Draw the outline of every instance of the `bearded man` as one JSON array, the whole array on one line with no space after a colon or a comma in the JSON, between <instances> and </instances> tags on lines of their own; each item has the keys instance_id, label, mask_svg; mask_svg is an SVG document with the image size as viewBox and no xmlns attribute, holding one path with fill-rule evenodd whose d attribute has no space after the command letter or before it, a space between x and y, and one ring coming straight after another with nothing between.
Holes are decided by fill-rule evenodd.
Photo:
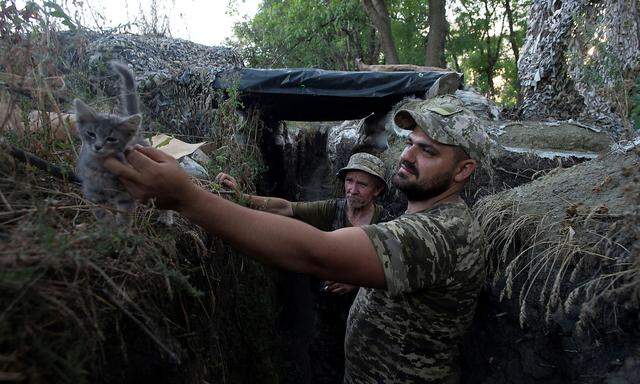
<instances>
[{"instance_id":1,"label":"bearded man","mask_svg":"<svg viewBox=\"0 0 640 384\"><path fill-rule=\"evenodd\" d=\"M460 196L466 182L487 154L488 138L479 125L478 119L453 96L443 96L417 103L396 112L394 119L399 128L411 131L399 160L399 167L392 182L408 196L408 206L405 215L386 223L347 228L326 232L294 219L242 207L206 191L195 185L171 157L154 148L137 148L126 155L130 166L113 159L106 160L105 166L119 176L132 195L143 201L154 197L159 206L171 208L259 261L290 270L314 275L321 279L345 282L361 287L349 315L345 345L346 362L344 383L456 383L459 379L457 358L459 341L472 320L480 288L484 281L483 237L477 222Z\"/></svg>"}]
</instances>

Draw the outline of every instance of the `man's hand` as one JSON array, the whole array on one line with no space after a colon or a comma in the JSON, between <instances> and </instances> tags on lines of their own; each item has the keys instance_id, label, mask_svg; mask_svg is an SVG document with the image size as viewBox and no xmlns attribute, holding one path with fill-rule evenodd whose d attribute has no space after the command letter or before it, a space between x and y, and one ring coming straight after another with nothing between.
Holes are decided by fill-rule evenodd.
<instances>
[{"instance_id":1,"label":"man's hand","mask_svg":"<svg viewBox=\"0 0 640 384\"><path fill-rule=\"evenodd\" d=\"M328 280L326 286L325 290L329 293L340 295L350 292L358 288L357 286L352 285L344 283L335 282L329 281Z\"/></svg>"},{"instance_id":2,"label":"man's hand","mask_svg":"<svg viewBox=\"0 0 640 384\"><path fill-rule=\"evenodd\" d=\"M186 202L190 201L190 196L199 189L192 183L187 174L178 164L174 158L155 148L139 146L125 154L129 165L125 164L114 158L105 159L104 165L109 171L118 176L131 195L136 199L144 202L150 199L155 199L156 206L167 209L180 210Z\"/></svg>"},{"instance_id":3,"label":"man's hand","mask_svg":"<svg viewBox=\"0 0 640 384\"><path fill-rule=\"evenodd\" d=\"M235 178L225 173L221 172L215 178L215 182L229 189L236 191L238 187L237 182Z\"/></svg>"}]
</instances>

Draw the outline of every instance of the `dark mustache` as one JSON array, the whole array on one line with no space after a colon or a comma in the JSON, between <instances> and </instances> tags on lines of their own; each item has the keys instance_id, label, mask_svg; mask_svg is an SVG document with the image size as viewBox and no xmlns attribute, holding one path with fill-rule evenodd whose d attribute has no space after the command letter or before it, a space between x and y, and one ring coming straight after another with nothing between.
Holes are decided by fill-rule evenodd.
<instances>
[{"instance_id":1,"label":"dark mustache","mask_svg":"<svg viewBox=\"0 0 640 384\"><path fill-rule=\"evenodd\" d=\"M406 161L400 161L400 165L401 165L409 170L416 175L418 175L418 171L416 167L412 164Z\"/></svg>"}]
</instances>

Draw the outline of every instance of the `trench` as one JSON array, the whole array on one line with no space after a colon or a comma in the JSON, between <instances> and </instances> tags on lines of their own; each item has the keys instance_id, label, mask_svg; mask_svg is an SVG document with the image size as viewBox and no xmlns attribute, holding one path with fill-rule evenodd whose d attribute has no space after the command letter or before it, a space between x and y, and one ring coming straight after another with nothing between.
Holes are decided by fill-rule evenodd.
<instances>
[{"instance_id":1,"label":"trench","mask_svg":"<svg viewBox=\"0 0 640 384\"><path fill-rule=\"evenodd\" d=\"M462 373L461 384L486 383L510 383L510 378L518 378L521 383L561 383L563 377L553 378L553 368L539 366L533 356L538 350L543 349L540 341L520 329L516 320L506 313L503 305L498 304L494 293L487 289L482 292L471 330L467 333L460 348ZM264 131L261 146L267 170L259 185L258 194L277 196L293 201L315 201L333 197L339 194L332 182L334 172L326 151L328 129L320 124L312 129L300 131L280 146L273 145L277 122L266 124L269 128ZM321 379L313 375L311 367L314 362L308 350L313 336L315 316L312 297L313 281L308 275L278 270L276 283L279 312L276 324L276 333L282 354L281 383L314 383ZM399 212L392 196L384 196L383 205L395 212ZM344 163L348 159L348 155L341 154L335 162ZM407 205L403 199L400 205Z\"/></svg>"},{"instance_id":2,"label":"trench","mask_svg":"<svg viewBox=\"0 0 640 384\"><path fill-rule=\"evenodd\" d=\"M500 286L494 287L489 280L481 292L473 323L460 344L461 384L497 384L520 383L526 384L587 383L605 382L601 373L611 371L635 354L632 342L621 342L607 346L604 353L586 344L558 323L531 325L523 328L519 325L519 307L509 300L500 301ZM351 147L341 148L333 165L329 160L326 148L329 123L315 123L314 128L300 130L290 134L284 145L273 145L273 134L265 134L261 145L268 169L258 193L275 195L294 201L313 201L337 196L341 194L334 182L334 171L345 164ZM279 271L277 289L280 309L277 324L278 343L282 346L282 383L316 383L319 378L312 373L311 365L318 362L309 353L309 345L313 332L315 314L312 304L312 282L308 276ZM498 177L506 189L531 181L529 174L520 170L570 167L584 160L571 157L560 161L553 159L515 160L508 156L502 160L506 168ZM402 212L397 207L405 204L397 194L386 194L381 203L393 213ZM636 382L637 372L621 375L623 381L605 381L624 384ZM598 373L587 378L584 371ZM537 162L531 167L530 161ZM471 204L475 199L468 199Z\"/></svg>"},{"instance_id":3,"label":"trench","mask_svg":"<svg viewBox=\"0 0 640 384\"><path fill-rule=\"evenodd\" d=\"M281 197L291 201L316 201L334 197L334 186L331 181L331 166L326 154L327 129L318 129L302 130L293 136L289 134L283 145L274 145L278 122L267 122L267 128L263 134L261 147L267 168L265 175L258 185L258 194ZM317 288L317 282L308 275L279 270L276 285L276 290L280 308L276 324L277 344L281 346L282 362L282 383L315 383L319 379L312 374L312 366L317 363L310 353L310 345L314 334L315 313L313 302L313 290Z\"/></svg>"}]
</instances>

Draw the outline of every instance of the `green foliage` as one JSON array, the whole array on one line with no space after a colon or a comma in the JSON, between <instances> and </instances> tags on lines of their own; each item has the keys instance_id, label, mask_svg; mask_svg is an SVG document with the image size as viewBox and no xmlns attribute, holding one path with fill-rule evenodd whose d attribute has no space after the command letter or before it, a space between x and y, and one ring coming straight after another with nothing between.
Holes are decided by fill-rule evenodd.
<instances>
[{"instance_id":1,"label":"green foliage","mask_svg":"<svg viewBox=\"0 0 640 384\"><path fill-rule=\"evenodd\" d=\"M228 43L240 49L249 66L260 67L311 67L346 70L355 68L355 57L369 59L375 52L375 35L365 13L358 0L326 0L322 1L308 0L284 0L280 1L265 1L253 19L236 24L234 28L235 38Z\"/></svg>"},{"instance_id":2,"label":"green foliage","mask_svg":"<svg viewBox=\"0 0 640 384\"><path fill-rule=\"evenodd\" d=\"M365 63L377 64L380 59L378 34L374 29L359 0L325 0L321 1L301 0L265 0L253 19L235 25L235 38L228 42L241 50L250 67L314 67L338 70L353 70L355 57L361 57ZM464 73L467 83L484 93L492 92L496 100L508 105L516 104L517 96L517 66L511 45L504 0L462 0L448 3L452 15L445 53L449 67ZM388 0L387 4L391 21L392 32L401 63L424 65L425 60L425 49L428 30L428 2L424 0ZM522 46L526 31L526 18L531 0L510 0L514 23L514 39L518 48ZM233 8L234 1L229 1L229 6Z\"/></svg>"},{"instance_id":3,"label":"green foliage","mask_svg":"<svg viewBox=\"0 0 640 384\"><path fill-rule=\"evenodd\" d=\"M17 34L28 32L29 33L39 33L46 30L59 23L72 31L77 30L77 26L60 4L54 1L44 1L41 5L34 1L29 1L19 10L14 0L4 2L0 2L0 35L2 38L13 37Z\"/></svg>"},{"instance_id":4,"label":"green foliage","mask_svg":"<svg viewBox=\"0 0 640 384\"><path fill-rule=\"evenodd\" d=\"M45 1L43 4L43 9L46 15L50 17L57 18L61 20L59 21L71 31L77 30L77 28L69 16L63 9L61 6L53 1Z\"/></svg>"},{"instance_id":5,"label":"green foliage","mask_svg":"<svg viewBox=\"0 0 640 384\"><path fill-rule=\"evenodd\" d=\"M509 29L504 0L460 0L453 8L455 20L451 25L445 53L448 61L453 68L464 73L466 82L482 93L490 93L493 84L494 92L493 97L499 102L508 105L515 104L517 97L517 65L513 51L509 41ZM526 34L526 19L531 0L510 0L511 8L513 12L514 28L514 38L519 49L522 45Z\"/></svg>"},{"instance_id":6,"label":"green foliage","mask_svg":"<svg viewBox=\"0 0 640 384\"><path fill-rule=\"evenodd\" d=\"M427 14L428 8L425 0L408 0L406 1L389 1L388 3L390 16L392 20L392 32L398 52L399 58L401 63L417 64L424 64L425 59L426 33L428 29Z\"/></svg>"}]
</instances>

